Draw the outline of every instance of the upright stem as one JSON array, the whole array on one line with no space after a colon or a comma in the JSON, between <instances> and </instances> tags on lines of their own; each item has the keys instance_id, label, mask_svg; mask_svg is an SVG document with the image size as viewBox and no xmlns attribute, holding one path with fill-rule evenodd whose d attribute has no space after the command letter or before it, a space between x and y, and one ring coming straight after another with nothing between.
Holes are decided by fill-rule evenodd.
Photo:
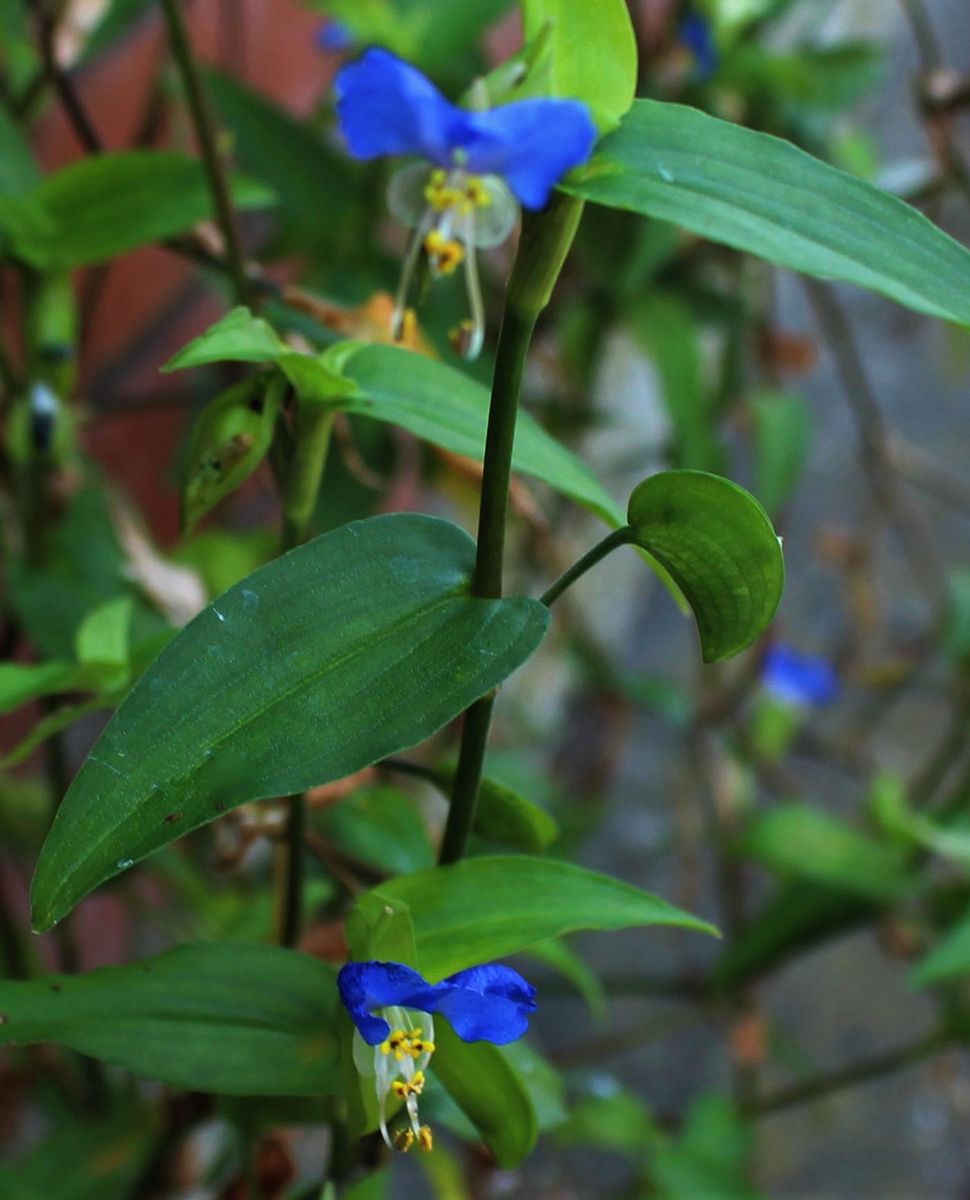
<instances>
[{"instance_id":1,"label":"upright stem","mask_svg":"<svg viewBox=\"0 0 970 1200\"><path fill-rule=\"evenodd\" d=\"M203 159L215 210L215 215L225 242L226 256L232 277L237 303L248 304L250 297L250 285L232 203L228 171L217 146L216 135L197 64L193 54L178 0L161 0L168 28L170 44L182 78L196 136Z\"/></svg>"},{"instance_id":2,"label":"upright stem","mask_svg":"<svg viewBox=\"0 0 970 1200\"><path fill-rule=\"evenodd\" d=\"M582 202L557 192L545 209L525 216L518 251L508 288L493 377L484 459L476 564L472 588L474 596L499 599L502 594L505 537L513 445L524 368L536 321L548 302L582 215ZM466 713L452 798L439 858L443 865L463 858L473 823L494 701L494 693L477 701Z\"/></svg>"},{"instance_id":3,"label":"upright stem","mask_svg":"<svg viewBox=\"0 0 970 1200\"><path fill-rule=\"evenodd\" d=\"M283 489L283 523L281 543L284 552L306 540L326 462L334 419L333 410L308 407L297 410L294 453ZM287 798L287 821L285 839L280 845L276 863L278 887L278 941L285 946L294 946L298 942L302 928L307 818L305 796L300 792Z\"/></svg>"}]
</instances>

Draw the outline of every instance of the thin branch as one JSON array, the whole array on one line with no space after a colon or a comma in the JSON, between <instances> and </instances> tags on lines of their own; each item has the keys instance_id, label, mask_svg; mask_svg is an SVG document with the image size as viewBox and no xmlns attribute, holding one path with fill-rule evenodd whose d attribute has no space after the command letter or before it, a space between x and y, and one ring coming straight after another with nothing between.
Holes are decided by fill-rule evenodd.
<instances>
[{"instance_id":1,"label":"thin branch","mask_svg":"<svg viewBox=\"0 0 970 1200\"><path fill-rule=\"evenodd\" d=\"M31 0L31 7L37 22L41 54L45 76L57 94L75 134L86 151L92 154L99 154L103 149L103 143L76 91L70 77L57 60L56 48L57 14L51 8L47 0Z\"/></svg>"},{"instance_id":2,"label":"thin branch","mask_svg":"<svg viewBox=\"0 0 970 1200\"><path fill-rule=\"evenodd\" d=\"M216 131L206 99L198 66L194 56L178 0L161 0L167 24L171 48L181 75L195 132L209 183L217 222L223 235L228 265L233 281L236 298L240 304L248 304L250 299L250 282L236 222L227 167L217 145Z\"/></svg>"},{"instance_id":3,"label":"thin branch","mask_svg":"<svg viewBox=\"0 0 970 1200\"><path fill-rule=\"evenodd\" d=\"M859 441L860 457L874 500L894 529L915 581L920 586L938 618L946 602L946 591L944 571L928 531L904 491L890 452L891 440L846 315L832 286L805 277L802 282L830 351L854 421Z\"/></svg>"},{"instance_id":4,"label":"thin branch","mask_svg":"<svg viewBox=\"0 0 970 1200\"><path fill-rule=\"evenodd\" d=\"M943 1050L950 1040L946 1031L934 1031L907 1046L776 1091L758 1099L745 1106L744 1111L749 1115L760 1116L819 1100L854 1086L910 1066Z\"/></svg>"}]
</instances>

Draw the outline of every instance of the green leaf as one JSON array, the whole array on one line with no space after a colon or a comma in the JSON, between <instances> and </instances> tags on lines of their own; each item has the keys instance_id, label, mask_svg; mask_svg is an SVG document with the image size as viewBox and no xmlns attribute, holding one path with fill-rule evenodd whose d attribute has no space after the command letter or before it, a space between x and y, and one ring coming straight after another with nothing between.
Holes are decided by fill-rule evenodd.
<instances>
[{"instance_id":1,"label":"green leaf","mask_svg":"<svg viewBox=\"0 0 970 1200\"><path fill-rule=\"evenodd\" d=\"M794 393L778 390L758 392L750 401L754 423L754 441L756 456L756 495L769 513L778 513L789 500L801 477L807 456L812 432L810 411L802 398Z\"/></svg>"},{"instance_id":2,"label":"green leaf","mask_svg":"<svg viewBox=\"0 0 970 1200\"><path fill-rule=\"evenodd\" d=\"M484 1041L470 1043L461 1041L444 1020L435 1025L435 1053L432 1061L434 1074L479 1132L493 1153L500 1167L510 1169L518 1165L534 1148L538 1131L536 1112L522 1077L499 1047Z\"/></svg>"},{"instance_id":3,"label":"green leaf","mask_svg":"<svg viewBox=\"0 0 970 1200\"><path fill-rule=\"evenodd\" d=\"M481 600L468 596L475 544L464 532L441 520L399 513L347 525L277 559L226 592L177 635L133 688L80 770L62 804L38 863L32 892L37 928L48 928L94 887L182 834L247 801L287 795L344 776L426 738L510 674L539 645L548 624L548 610L530 599Z\"/></svg>"},{"instance_id":4,"label":"green leaf","mask_svg":"<svg viewBox=\"0 0 970 1200\"><path fill-rule=\"evenodd\" d=\"M293 951L258 945L209 943L184 946L127 966L104 968L81 976L52 976L32 982L0 982L0 1044L55 1042L172 1086L233 1095L309 1095L339 1091L338 1045L334 1027L338 1005L334 970L323 963Z\"/></svg>"},{"instance_id":5,"label":"green leaf","mask_svg":"<svg viewBox=\"0 0 970 1200\"><path fill-rule=\"evenodd\" d=\"M396 874L417 870L433 865L434 853L420 813L410 797L392 787L380 786L362 790L322 810L316 822L328 841L340 851L386 874Z\"/></svg>"},{"instance_id":6,"label":"green leaf","mask_svg":"<svg viewBox=\"0 0 970 1200\"><path fill-rule=\"evenodd\" d=\"M270 448L280 407L280 390L268 385L268 379L257 375L241 382L218 395L206 405L194 424L186 462L186 472L182 495L182 519L184 528L189 531L220 501L239 487L258 467Z\"/></svg>"},{"instance_id":7,"label":"green leaf","mask_svg":"<svg viewBox=\"0 0 970 1200\"><path fill-rule=\"evenodd\" d=\"M548 49L549 73L545 91L552 96L576 99L586 102L600 130L612 129L633 103L636 88L638 60L636 38L625 0L553 0L523 0L524 34L526 42L538 37L547 23L551 24Z\"/></svg>"},{"instance_id":8,"label":"green leaf","mask_svg":"<svg viewBox=\"0 0 970 1200\"><path fill-rule=\"evenodd\" d=\"M38 697L68 690L73 687L79 670L77 664L55 660L50 660L42 663L28 664L0 663L0 713L8 712Z\"/></svg>"},{"instance_id":9,"label":"green leaf","mask_svg":"<svg viewBox=\"0 0 970 1200\"><path fill-rule=\"evenodd\" d=\"M103 1114L93 1119L75 1120L61 1118L43 1138L10 1166L0 1163L0 1194L7 1200L101 1200L111 1196L126 1196L143 1167L145 1157L151 1146L155 1132L148 1114L129 1102L122 1111Z\"/></svg>"},{"instance_id":10,"label":"green leaf","mask_svg":"<svg viewBox=\"0 0 970 1200\"><path fill-rule=\"evenodd\" d=\"M418 969L433 982L456 971L532 947L534 943L579 929L613 930L640 925L671 925L715 934L713 926L676 908L657 897L608 876L564 862L523 856L485 856L442 867L435 867L391 880L364 896L393 910L401 904L409 911L414 930Z\"/></svg>"},{"instance_id":11,"label":"green leaf","mask_svg":"<svg viewBox=\"0 0 970 1200\"><path fill-rule=\"evenodd\" d=\"M541 853L555 840L559 832L557 823L546 810L494 778L486 776L481 779L473 829L477 836L496 845L529 853ZM436 772L435 781L445 795L450 795L456 769L452 768Z\"/></svg>"},{"instance_id":12,"label":"green leaf","mask_svg":"<svg viewBox=\"0 0 970 1200\"><path fill-rule=\"evenodd\" d=\"M821 811L803 803L790 803L761 814L740 838L737 847L739 853L754 859L783 875L834 887L868 898L885 899L897 896L909 886L912 876L907 868L905 851L884 845Z\"/></svg>"},{"instance_id":13,"label":"green leaf","mask_svg":"<svg viewBox=\"0 0 970 1200\"><path fill-rule=\"evenodd\" d=\"M946 931L941 940L917 965L910 974L911 982L917 986L933 985L967 977L970 973L970 910L965 915Z\"/></svg>"},{"instance_id":14,"label":"green leaf","mask_svg":"<svg viewBox=\"0 0 970 1200\"><path fill-rule=\"evenodd\" d=\"M86 664L102 664L115 667L127 667L129 660L129 633L135 600L130 596L123 596L106 602L90 612L81 623L76 634L76 651L79 662Z\"/></svg>"},{"instance_id":15,"label":"green leaf","mask_svg":"<svg viewBox=\"0 0 970 1200\"><path fill-rule=\"evenodd\" d=\"M714 418L706 399L701 367L703 361L698 324L687 305L675 295L656 291L636 307L632 315L633 327L655 363L661 380L665 404L676 438L675 465L695 469L711 469L717 467L721 455L714 433Z\"/></svg>"},{"instance_id":16,"label":"green leaf","mask_svg":"<svg viewBox=\"0 0 970 1200\"><path fill-rule=\"evenodd\" d=\"M756 639L767 628L779 605L784 582L784 565L780 543L765 512L750 494L726 479L702 472L685 470L658 473L638 485L630 499L628 517L637 544L659 562L682 591L696 617L704 660L710 663L737 653Z\"/></svg>"},{"instance_id":17,"label":"green leaf","mask_svg":"<svg viewBox=\"0 0 970 1200\"><path fill-rule=\"evenodd\" d=\"M570 176L563 189L588 200L672 222L713 241L720 242L782 266L827 279L840 280L879 292L914 310L961 324L970 324L970 252L905 203L814 158L782 140L720 120L683 106L639 99L616 132L608 136L589 165Z\"/></svg>"},{"instance_id":18,"label":"green leaf","mask_svg":"<svg viewBox=\"0 0 970 1200\"><path fill-rule=\"evenodd\" d=\"M455 453L482 460L489 403L489 390L457 369L396 347L377 345L363 345L343 360L343 372L358 385L358 392L340 405L347 411L402 426L416 436ZM589 508L611 525L623 524L619 510L587 466L547 434L527 412L519 412L513 456L513 470L537 478Z\"/></svg>"},{"instance_id":19,"label":"green leaf","mask_svg":"<svg viewBox=\"0 0 970 1200\"><path fill-rule=\"evenodd\" d=\"M137 248L187 231L195 224L212 216L212 202L202 164L196 159L171 151L127 151L83 159L46 177L36 188L18 198L38 210L42 219L24 226L20 214L13 214L21 226L10 231L14 252L31 266L44 270L75 267L101 262ZM242 208L265 207L273 198L264 187L237 180L232 188L235 204ZM0 214L0 228L7 222Z\"/></svg>"},{"instance_id":20,"label":"green leaf","mask_svg":"<svg viewBox=\"0 0 970 1200\"><path fill-rule=\"evenodd\" d=\"M0 109L0 195L15 195L27 191L40 180L41 176L30 149L29 143L17 125L4 109Z\"/></svg>"},{"instance_id":21,"label":"green leaf","mask_svg":"<svg viewBox=\"0 0 970 1200\"><path fill-rule=\"evenodd\" d=\"M605 1023L608 1009L608 997L604 987L595 971L562 939L550 939L535 944L522 952L551 968L573 984L580 996L585 1000L594 1021L599 1024Z\"/></svg>"},{"instance_id":22,"label":"green leaf","mask_svg":"<svg viewBox=\"0 0 970 1200\"><path fill-rule=\"evenodd\" d=\"M339 343L320 356L300 355L286 348L265 321L253 317L246 308L237 308L178 353L163 369L173 370L220 361L274 362L282 369L304 403L327 404L346 412L401 426L416 436L446 450L480 461L483 456L490 397L488 389L462 372L440 362L397 347L349 342ZM549 436L527 412L519 412L512 469L537 478L590 509L614 527L623 523L620 509L584 463Z\"/></svg>"},{"instance_id":23,"label":"green leaf","mask_svg":"<svg viewBox=\"0 0 970 1200\"><path fill-rule=\"evenodd\" d=\"M288 352L288 348L265 319L254 316L248 308L238 305L203 333L187 344L161 368L163 373L226 361L263 363L275 361L278 356Z\"/></svg>"}]
</instances>

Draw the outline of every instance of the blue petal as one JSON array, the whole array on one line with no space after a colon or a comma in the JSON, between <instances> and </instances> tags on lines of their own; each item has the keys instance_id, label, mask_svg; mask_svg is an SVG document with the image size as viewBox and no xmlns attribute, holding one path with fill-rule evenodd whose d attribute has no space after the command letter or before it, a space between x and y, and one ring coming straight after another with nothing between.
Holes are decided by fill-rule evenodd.
<instances>
[{"instance_id":1,"label":"blue petal","mask_svg":"<svg viewBox=\"0 0 970 1200\"><path fill-rule=\"evenodd\" d=\"M340 127L351 153L357 158L368 159L384 155L417 154L440 165L449 165L454 147L463 127L466 114L448 101L420 71L383 49L370 49L357 61L342 68L336 77L337 111Z\"/></svg>"},{"instance_id":2,"label":"blue petal","mask_svg":"<svg viewBox=\"0 0 970 1200\"><path fill-rule=\"evenodd\" d=\"M365 1042L370 1045L377 1045L389 1035L390 1028L386 1020L372 1015L373 1010L395 1005L432 1012L437 1010L438 989L429 984L418 972L404 965L390 962L369 961L348 963L338 972L337 984L341 999Z\"/></svg>"},{"instance_id":3,"label":"blue petal","mask_svg":"<svg viewBox=\"0 0 970 1200\"><path fill-rule=\"evenodd\" d=\"M824 658L804 655L785 645L775 645L767 652L762 669L762 681L767 690L777 698L789 703L816 706L824 705L834 700L839 693L839 678L834 666Z\"/></svg>"},{"instance_id":4,"label":"blue petal","mask_svg":"<svg viewBox=\"0 0 970 1200\"><path fill-rule=\"evenodd\" d=\"M468 969L447 978L439 986L441 990L437 1003L437 1011L447 1018L457 1035L464 1041L486 1040L501 1045L517 1040L528 1028L529 1014L536 1009L535 990L519 973L506 966L491 964Z\"/></svg>"},{"instance_id":5,"label":"blue petal","mask_svg":"<svg viewBox=\"0 0 970 1200\"><path fill-rule=\"evenodd\" d=\"M570 170L589 159L597 137L596 128L585 105L578 101L536 98L510 103L482 113L465 114L464 128L457 133L466 166L472 173L501 175L526 208L540 208L547 202L551 189Z\"/></svg>"}]
</instances>

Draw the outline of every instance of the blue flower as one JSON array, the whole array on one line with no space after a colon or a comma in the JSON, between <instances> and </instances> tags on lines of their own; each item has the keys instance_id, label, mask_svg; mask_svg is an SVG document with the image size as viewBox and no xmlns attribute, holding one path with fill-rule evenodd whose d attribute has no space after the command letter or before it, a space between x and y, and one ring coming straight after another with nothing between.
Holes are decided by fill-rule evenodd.
<instances>
[{"instance_id":1,"label":"blue flower","mask_svg":"<svg viewBox=\"0 0 970 1200\"><path fill-rule=\"evenodd\" d=\"M769 649L762 667L762 683L771 695L788 704L810 707L822 706L831 702L837 697L839 690L839 678L834 666L824 658L801 654L787 645L777 644Z\"/></svg>"},{"instance_id":2,"label":"blue flower","mask_svg":"<svg viewBox=\"0 0 970 1200\"><path fill-rule=\"evenodd\" d=\"M587 161L598 133L585 105L575 100L530 98L483 111L466 110L450 103L421 72L384 49L370 49L357 61L342 68L335 80L338 122L350 152L362 160L388 155L417 155L424 164L405 168L392 181L389 200L393 212L416 231L405 261L395 314L395 337L400 335L409 284L420 254L424 252L434 275L448 275L464 262L471 315L453 334L453 343L466 358L474 358L483 345L484 317L473 247L498 245L510 235L517 216L516 199L531 210L544 207L555 184L571 169Z\"/></svg>"},{"instance_id":3,"label":"blue flower","mask_svg":"<svg viewBox=\"0 0 970 1200\"><path fill-rule=\"evenodd\" d=\"M338 972L338 992L355 1025L354 1060L360 1074L373 1077L380 1110L380 1128L387 1146L406 1151L416 1142L426 1151L432 1148L431 1130L419 1122L418 1099L425 1084L425 1072L434 1050L433 1013L444 1016L461 1039L506 1044L522 1036L528 1027L529 1014L536 1009L535 990L517 971L499 964L480 965L457 973L432 985L416 971L400 963L370 961L348 963ZM404 1101L409 1123L392 1141L387 1129L386 1106L390 1095Z\"/></svg>"},{"instance_id":4,"label":"blue flower","mask_svg":"<svg viewBox=\"0 0 970 1200\"><path fill-rule=\"evenodd\" d=\"M332 19L318 29L315 40L318 48L326 52L343 53L353 48L355 44L355 38L349 27L339 20Z\"/></svg>"},{"instance_id":5,"label":"blue flower","mask_svg":"<svg viewBox=\"0 0 970 1200\"><path fill-rule=\"evenodd\" d=\"M695 61L695 75L702 82L708 80L715 72L719 64L719 55L710 24L706 17L696 12L689 12L680 23L678 31L680 42L693 54Z\"/></svg>"},{"instance_id":6,"label":"blue flower","mask_svg":"<svg viewBox=\"0 0 970 1200\"><path fill-rule=\"evenodd\" d=\"M525 207L538 208L544 206L554 185L569 170L587 161L596 139L596 128L584 103L572 100L534 98L515 102L483 112L471 112L450 103L420 71L383 49L370 49L358 61L341 69L336 80L338 118L352 155L362 159L401 154L415 154L444 169L460 168L469 173L502 176Z\"/></svg>"}]
</instances>

